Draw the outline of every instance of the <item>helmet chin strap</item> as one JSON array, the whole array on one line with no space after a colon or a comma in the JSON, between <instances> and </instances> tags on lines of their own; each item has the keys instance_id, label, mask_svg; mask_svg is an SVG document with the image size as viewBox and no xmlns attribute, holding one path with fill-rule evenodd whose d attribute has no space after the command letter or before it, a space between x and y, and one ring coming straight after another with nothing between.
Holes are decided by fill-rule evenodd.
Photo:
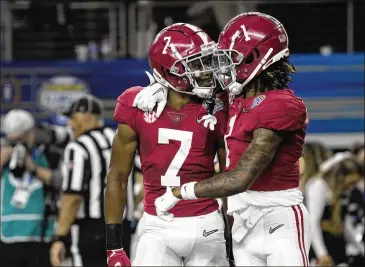
<instances>
[{"instance_id":1,"label":"helmet chin strap","mask_svg":"<svg viewBox=\"0 0 365 267\"><path fill-rule=\"evenodd\" d=\"M234 95L238 95L242 93L244 86L245 86L254 78L257 73L265 64L271 54L273 50L274 49L270 48L263 58L262 58L260 62L248 78L241 84L237 82L232 83L229 87L230 94Z\"/></svg>"}]
</instances>

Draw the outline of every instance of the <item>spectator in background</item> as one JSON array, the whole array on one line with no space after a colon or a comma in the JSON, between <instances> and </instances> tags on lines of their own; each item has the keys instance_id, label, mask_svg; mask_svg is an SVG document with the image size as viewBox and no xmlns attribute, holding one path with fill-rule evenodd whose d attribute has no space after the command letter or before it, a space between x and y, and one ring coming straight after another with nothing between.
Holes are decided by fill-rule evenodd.
<instances>
[{"instance_id":1,"label":"spectator in background","mask_svg":"<svg viewBox=\"0 0 365 267\"><path fill-rule=\"evenodd\" d=\"M346 203L344 215L345 225L346 232L351 234L346 234L349 241L346 247L346 252L349 258L349 266L365 266L364 247L364 212L365 206L364 199L365 201L364 188L364 144L355 145L352 151L355 157L359 164L359 167L362 179L352 188L346 192Z\"/></svg>"},{"instance_id":2,"label":"spectator in background","mask_svg":"<svg viewBox=\"0 0 365 267\"><path fill-rule=\"evenodd\" d=\"M36 144L43 150L45 155L47 159L49 168L54 171L61 169L61 161L63 154L63 152L68 142L72 141L72 133L71 128L67 127L67 123L68 119L62 115L50 116L47 121L36 125ZM57 216L58 212L58 204L60 197L60 190L53 190L49 187L44 187L47 193L45 213L45 219ZM66 257L71 259L70 247L66 247Z\"/></svg>"},{"instance_id":3,"label":"spectator in background","mask_svg":"<svg viewBox=\"0 0 365 267\"><path fill-rule=\"evenodd\" d=\"M319 166L326 160L332 156L332 152L320 143L306 143L304 147L302 156L299 161L300 161L300 179L299 188L303 193L305 189L305 185L311 177L312 178L316 174L317 174L319 170Z\"/></svg>"},{"instance_id":4,"label":"spectator in background","mask_svg":"<svg viewBox=\"0 0 365 267\"><path fill-rule=\"evenodd\" d=\"M339 153L325 161L320 165L318 174L307 182L305 190L307 208L310 214L312 243L313 250L309 257L316 258L318 266L331 266L343 263L347 264L348 260L345 251L346 243L344 229L344 213L345 207L342 202L344 198L344 192L349 189L360 180L360 175L357 163L349 152Z\"/></svg>"},{"instance_id":5,"label":"spectator in background","mask_svg":"<svg viewBox=\"0 0 365 267\"><path fill-rule=\"evenodd\" d=\"M31 267L36 266L45 267L50 266L48 250L54 227L54 220L45 220L45 200L46 198L45 187L48 186L58 190L61 184L59 172L49 169L47 160L43 151L36 144L36 138L35 121L32 115L28 111L15 109L7 113L2 122L2 129L6 135L6 138L2 139L1 146L1 229L0 256L0 267L20 267L27 266Z\"/></svg>"},{"instance_id":6,"label":"spectator in background","mask_svg":"<svg viewBox=\"0 0 365 267\"><path fill-rule=\"evenodd\" d=\"M71 140L73 138L71 128L67 127L67 123L68 119L60 115L55 116L57 117L52 117L46 122L41 123L36 125L36 142L38 145L43 147L49 163L51 169L57 169L61 160L63 153L63 151L66 146Z\"/></svg>"},{"instance_id":7,"label":"spectator in background","mask_svg":"<svg viewBox=\"0 0 365 267\"><path fill-rule=\"evenodd\" d=\"M318 172L318 166L316 162L316 160L314 156L313 145L311 144L306 143L303 148L303 150L301 158L299 159L300 173L299 189L303 192L304 192L305 185L309 178L313 176Z\"/></svg>"},{"instance_id":8,"label":"spectator in background","mask_svg":"<svg viewBox=\"0 0 365 267\"><path fill-rule=\"evenodd\" d=\"M364 247L364 203L364 177L362 177L356 185L345 193L346 200L345 203L344 218L344 222L345 232L347 240L346 249L346 253L349 258L349 266L365 266Z\"/></svg>"},{"instance_id":9,"label":"spectator in background","mask_svg":"<svg viewBox=\"0 0 365 267\"><path fill-rule=\"evenodd\" d=\"M356 158L356 159L360 165L364 168L365 162L365 148L364 144L357 144L353 147L352 152Z\"/></svg>"}]
</instances>

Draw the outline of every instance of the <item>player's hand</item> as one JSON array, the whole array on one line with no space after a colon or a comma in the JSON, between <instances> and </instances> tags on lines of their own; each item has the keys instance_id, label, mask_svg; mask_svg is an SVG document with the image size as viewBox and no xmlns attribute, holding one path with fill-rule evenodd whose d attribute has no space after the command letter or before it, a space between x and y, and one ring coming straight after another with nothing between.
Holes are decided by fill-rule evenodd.
<instances>
[{"instance_id":1,"label":"player's hand","mask_svg":"<svg viewBox=\"0 0 365 267\"><path fill-rule=\"evenodd\" d=\"M180 199L174 196L169 186L167 186L166 193L163 195L157 198L156 197L155 204L157 216L161 219L165 221L172 221L174 216L173 214L167 212L174 206L182 199Z\"/></svg>"},{"instance_id":2,"label":"player's hand","mask_svg":"<svg viewBox=\"0 0 365 267\"><path fill-rule=\"evenodd\" d=\"M325 255L321 257L317 260L317 266L334 266L334 262L331 256L327 255Z\"/></svg>"},{"instance_id":3,"label":"player's hand","mask_svg":"<svg viewBox=\"0 0 365 267\"><path fill-rule=\"evenodd\" d=\"M65 256L65 247L64 243L60 241L57 241L53 243L51 248L50 251L50 259L52 266L56 267L61 266L61 264Z\"/></svg>"},{"instance_id":4,"label":"player's hand","mask_svg":"<svg viewBox=\"0 0 365 267\"><path fill-rule=\"evenodd\" d=\"M201 119L197 119L198 124L199 123L203 122L204 127L207 128L208 128L208 125L211 131L214 131L215 127L215 124L217 124L217 120L215 116L210 114L206 114L208 115L204 115Z\"/></svg>"},{"instance_id":5,"label":"player's hand","mask_svg":"<svg viewBox=\"0 0 365 267\"><path fill-rule=\"evenodd\" d=\"M231 84L228 89L230 94L232 94L234 96L238 95L242 93L242 88L243 90L242 84L235 82Z\"/></svg>"},{"instance_id":6,"label":"player's hand","mask_svg":"<svg viewBox=\"0 0 365 267\"><path fill-rule=\"evenodd\" d=\"M131 263L123 248L120 249L111 250L107 250L107 263L108 267L130 266L131 266Z\"/></svg>"},{"instance_id":7,"label":"player's hand","mask_svg":"<svg viewBox=\"0 0 365 267\"><path fill-rule=\"evenodd\" d=\"M152 112L157 103L156 117L159 118L161 114L167 103L167 95L168 89L167 87L156 82L155 81L152 75L146 72L150 79L150 85L146 87L137 94L133 102L133 106L146 112Z\"/></svg>"}]
</instances>

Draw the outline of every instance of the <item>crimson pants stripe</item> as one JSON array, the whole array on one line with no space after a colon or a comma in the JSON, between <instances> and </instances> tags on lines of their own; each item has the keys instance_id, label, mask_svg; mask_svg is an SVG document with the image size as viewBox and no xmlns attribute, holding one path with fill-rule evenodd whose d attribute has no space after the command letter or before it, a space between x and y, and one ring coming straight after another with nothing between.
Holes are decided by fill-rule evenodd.
<instances>
[{"instance_id":1,"label":"crimson pants stripe","mask_svg":"<svg viewBox=\"0 0 365 267\"><path fill-rule=\"evenodd\" d=\"M300 232L304 233L303 232L303 226L302 222L303 218L302 217L300 221L299 219L298 210L297 212L296 207L301 211L301 210L298 204L297 206L291 206L294 213L296 222L297 234L298 239L299 247L301 253L303 264L303 266L308 266L306 256L304 245L304 242L302 242L302 238L303 234L301 237Z\"/></svg>"},{"instance_id":2,"label":"crimson pants stripe","mask_svg":"<svg viewBox=\"0 0 365 267\"><path fill-rule=\"evenodd\" d=\"M304 254L306 261L306 266L309 266L309 263L306 251L304 239L304 219L302 210L300 205L297 205L298 208L300 213L301 219L301 228L302 232L301 230L302 236L302 243Z\"/></svg>"}]
</instances>

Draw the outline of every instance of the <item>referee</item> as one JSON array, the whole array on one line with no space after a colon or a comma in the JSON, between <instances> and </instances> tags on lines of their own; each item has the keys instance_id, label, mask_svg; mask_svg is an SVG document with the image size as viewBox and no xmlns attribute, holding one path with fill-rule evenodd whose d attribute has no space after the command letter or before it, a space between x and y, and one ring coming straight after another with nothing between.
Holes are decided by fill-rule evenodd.
<instances>
[{"instance_id":1,"label":"referee","mask_svg":"<svg viewBox=\"0 0 365 267\"><path fill-rule=\"evenodd\" d=\"M57 227L54 242L51 248L51 262L53 266L61 266L65 253L66 247L70 245L73 262L73 266L77 266L98 267L106 265L104 220L103 216L105 179L109 163L111 151L111 144L115 132L111 128L103 127L103 120L102 118L103 110L101 102L92 96L87 95L73 102L70 108L65 115L69 117L69 125L71 126L75 140L67 144L64 152L63 161L63 174L62 195ZM71 241L69 234L71 231Z\"/></svg>"}]
</instances>

